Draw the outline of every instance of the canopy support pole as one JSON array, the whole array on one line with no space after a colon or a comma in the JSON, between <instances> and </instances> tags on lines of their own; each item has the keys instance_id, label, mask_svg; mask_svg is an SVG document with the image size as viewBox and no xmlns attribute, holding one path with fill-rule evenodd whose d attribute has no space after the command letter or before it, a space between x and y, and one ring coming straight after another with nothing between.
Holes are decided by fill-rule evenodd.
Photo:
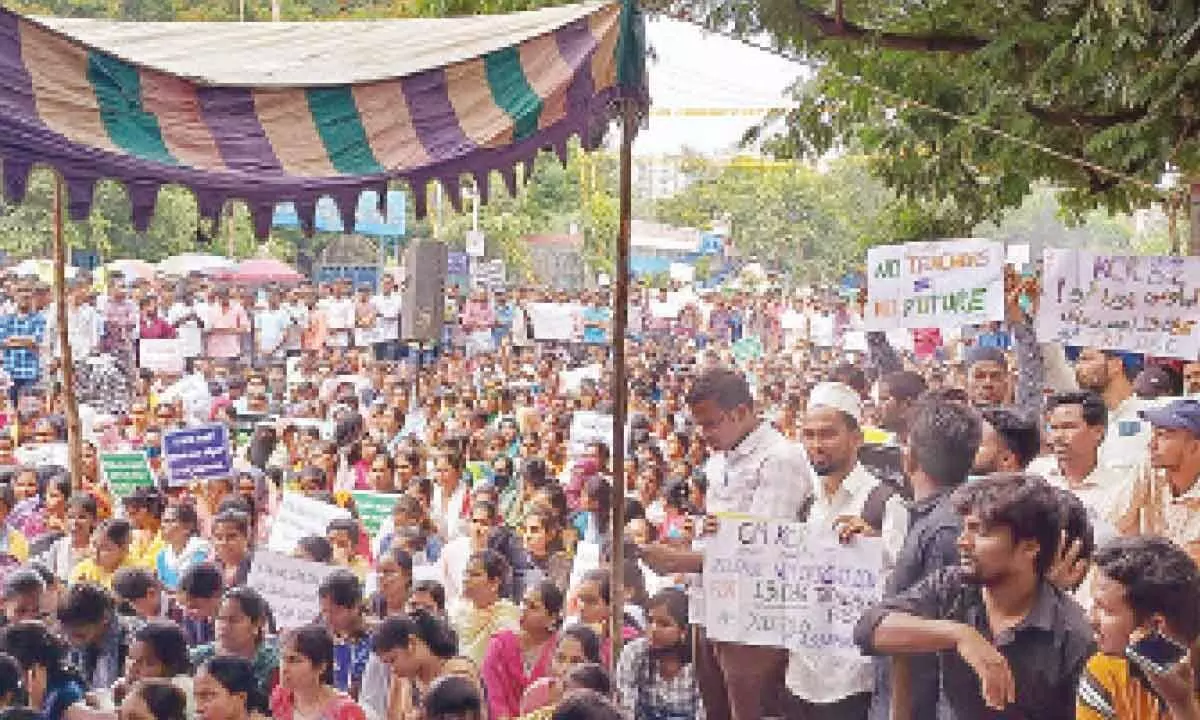
<instances>
[{"instance_id":1,"label":"canopy support pole","mask_svg":"<svg viewBox=\"0 0 1200 720\"><path fill-rule=\"evenodd\" d=\"M628 321L632 198L632 146L637 127L637 108L634 102L625 101L621 109L621 138L619 168L619 229L616 245L614 312L612 328L613 357L614 367L611 392L613 407L613 446L611 450L613 473L611 512L611 618L609 632L612 644L614 665L620 655L624 617L624 598L625 452L625 434L627 410L627 390L626 334Z\"/></svg>"},{"instance_id":2,"label":"canopy support pole","mask_svg":"<svg viewBox=\"0 0 1200 720\"><path fill-rule=\"evenodd\" d=\"M55 299L59 354L59 359L63 382L63 396L65 407L69 471L73 489L78 490L82 488L82 443L80 421L75 389L75 369L69 338L69 313L66 284L66 243L64 235L63 201L65 192L62 177L55 172L53 220L53 279Z\"/></svg>"}]
</instances>

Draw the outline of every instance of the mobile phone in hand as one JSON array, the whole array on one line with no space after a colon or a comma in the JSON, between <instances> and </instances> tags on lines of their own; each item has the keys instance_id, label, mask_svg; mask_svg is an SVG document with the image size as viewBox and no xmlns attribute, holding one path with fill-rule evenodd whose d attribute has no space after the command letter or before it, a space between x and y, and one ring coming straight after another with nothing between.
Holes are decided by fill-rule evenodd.
<instances>
[{"instance_id":1,"label":"mobile phone in hand","mask_svg":"<svg viewBox=\"0 0 1200 720\"><path fill-rule=\"evenodd\" d=\"M1156 673L1161 674L1168 672L1187 655L1187 648L1180 644L1156 631L1149 634L1137 641L1130 644L1126 649L1126 655L1131 661Z\"/></svg>"}]
</instances>

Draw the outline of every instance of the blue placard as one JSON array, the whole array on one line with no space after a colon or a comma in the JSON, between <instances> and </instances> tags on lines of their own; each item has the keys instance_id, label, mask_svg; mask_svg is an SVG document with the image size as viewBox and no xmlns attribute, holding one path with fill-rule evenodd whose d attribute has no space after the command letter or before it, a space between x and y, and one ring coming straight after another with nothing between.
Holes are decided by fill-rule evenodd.
<instances>
[{"instance_id":1,"label":"blue placard","mask_svg":"<svg viewBox=\"0 0 1200 720\"><path fill-rule=\"evenodd\" d=\"M468 276L470 263L468 254L464 252L449 252L447 255L447 274L450 276Z\"/></svg>"},{"instance_id":2,"label":"blue placard","mask_svg":"<svg viewBox=\"0 0 1200 720\"><path fill-rule=\"evenodd\" d=\"M232 458L230 452L228 430L225 425L214 424L169 431L163 436L163 458L169 487L185 486L194 481L229 477L232 473Z\"/></svg>"},{"instance_id":3,"label":"blue placard","mask_svg":"<svg viewBox=\"0 0 1200 720\"><path fill-rule=\"evenodd\" d=\"M363 191L359 196L354 233L363 235L389 237L403 237L406 230L406 194L401 191L387 191L387 217L383 217L378 210L378 193L374 191ZM315 230L325 232L343 232L342 218L332 198L324 197L318 200L314 220ZM281 203L276 206L272 223L275 227L300 228L299 218L293 203Z\"/></svg>"}]
</instances>

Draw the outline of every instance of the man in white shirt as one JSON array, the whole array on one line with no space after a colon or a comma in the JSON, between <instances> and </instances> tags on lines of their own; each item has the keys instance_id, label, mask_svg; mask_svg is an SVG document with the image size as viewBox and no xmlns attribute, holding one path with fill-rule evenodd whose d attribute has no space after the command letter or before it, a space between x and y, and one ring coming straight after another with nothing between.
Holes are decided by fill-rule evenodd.
<instances>
[{"instance_id":1,"label":"man in white shirt","mask_svg":"<svg viewBox=\"0 0 1200 720\"><path fill-rule=\"evenodd\" d=\"M281 306L281 292L276 288L268 290L266 307L256 309L254 318L255 326L256 354L260 360L277 362L284 359L289 331L292 324L292 314Z\"/></svg>"},{"instance_id":2,"label":"man in white shirt","mask_svg":"<svg viewBox=\"0 0 1200 720\"><path fill-rule=\"evenodd\" d=\"M816 478L813 499L803 514L810 532L837 531L882 536L887 558L893 558L902 546L908 529L908 510L902 498L888 485L871 475L858 460L858 452L863 443L861 398L855 390L841 383L825 382L813 387L802 427L803 443ZM872 659L862 656L849 660L814 650L790 653L786 683L792 697L793 709L800 717L843 720L865 720L868 716L874 679Z\"/></svg>"},{"instance_id":3,"label":"man in white shirt","mask_svg":"<svg viewBox=\"0 0 1200 720\"><path fill-rule=\"evenodd\" d=\"M1134 392L1126 353L1085 347L1080 353L1075 366L1077 379L1080 389L1094 391L1102 397L1108 410L1108 428L1099 452L1099 462L1104 467L1133 469L1145 461L1151 432L1150 425L1140 417L1140 411L1157 403L1137 398Z\"/></svg>"},{"instance_id":4,"label":"man in white shirt","mask_svg":"<svg viewBox=\"0 0 1200 720\"><path fill-rule=\"evenodd\" d=\"M792 521L798 518L813 492L814 477L803 447L787 439L757 413L749 386L742 373L724 368L709 369L697 377L687 399L693 419L709 447L723 458L709 467L719 468L719 477L710 477L706 509L713 515L736 513ZM728 717L734 720L759 720L769 717L783 717L788 700L785 680L788 658L787 650L704 640L697 660L706 711L709 717ZM703 569L703 553L665 544L642 546L643 561L658 574L697 573ZM710 518L706 525L712 528L716 519Z\"/></svg>"},{"instance_id":5,"label":"man in white shirt","mask_svg":"<svg viewBox=\"0 0 1200 720\"><path fill-rule=\"evenodd\" d=\"M1082 502L1092 520L1096 544L1099 545L1116 534L1119 518L1128 510L1134 484L1132 474L1127 470L1105 467L1099 463L1099 452L1108 424L1108 412L1101 397L1095 392L1056 393L1047 403L1049 431L1047 441L1051 454L1037 458L1030 466L1028 472L1040 475L1053 485L1071 491ZM1127 532L1136 532L1136 527L1128 527Z\"/></svg>"},{"instance_id":6,"label":"man in white shirt","mask_svg":"<svg viewBox=\"0 0 1200 720\"><path fill-rule=\"evenodd\" d=\"M375 360L394 361L399 360L399 338L402 295L397 289L395 280L392 274L384 273L381 283L380 292L372 298L376 311Z\"/></svg>"},{"instance_id":7,"label":"man in white shirt","mask_svg":"<svg viewBox=\"0 0 1200 720\"><path fill-rule=\"evenodd\" d=\"M345 348L350 346L352 333L355 323L355 316L354 301L349 295L349 286L345 282L339 281L334 287L334 295L318 305L323 305L328 323L328 330L327 343L330 347L339 348Z\"/></svg>"}]
</instances>

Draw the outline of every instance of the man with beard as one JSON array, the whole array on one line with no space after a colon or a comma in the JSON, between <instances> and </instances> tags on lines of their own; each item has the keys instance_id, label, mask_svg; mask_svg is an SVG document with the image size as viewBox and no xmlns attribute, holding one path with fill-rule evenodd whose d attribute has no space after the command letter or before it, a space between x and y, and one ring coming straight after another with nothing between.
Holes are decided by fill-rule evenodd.
<instances>
[{"instance_id":1,"label":"man with beard","mask_svg":"<svg viewBox=\"0 0 1200 720\"><path fill-rule=\"evenodd\" d=\"M1063 524L1059 498L1049 484L1030 476L1008 474L985 477L962 487L954 493L954 503L964 525L958 541L962 561L929 576L908 591L872 607L860 618L854 637L865 653L889 655L938 652L942 687L938 717L965 720L984 718L1021 718L1025 720L1066 720L1075 718L1075 692L1084 667L1095 647L1090 623L1077 603L1045 579L1055 558Z\"/></svg>"},{"instance_id":2,"label":"man with beard","mask_svg":"<svg viewBox=\"0 0 1200 720\"><path fill-rule=\"evenodd\" d=\"M871 475L857 459L863 441L861 428L862 408L858 393L848 385L827 381L813 387L802 426L802 438L810 463L817 478L812 499L802 513L810 528L818 531L834 527L844 536L854 534L883 535L887 557L894 557L903 543L908 527L908 509L892 487ZM813 720L866 720L869 710L873 677L871 660L861 656L849 661L831 657L818 650L790 653L787 677L787 685L798 716Z\"/></svg>"},{"instance_id":3,"label":"man with beard","mask_svg":"<svg viewBox=\"0 0 1200 720\"><path fill-rule=\"evenodd\" d=\"M1132 383L1133 373L1129 356L1121 352L1084 348L1080 352L1075 364L1076 380L1081 390L1094 392L1101 396L1108 411L1109 424L1099 452L1100 466L1112 468L1133 468L1145 459L1150 436L1150 424L1140 421L1139 412L1154 403L1136 397Z\"/></svg>"},{"instance_id":4,"label":"man with beard","mask_svg":"<svg viewBox=\"0 0 1200 720\"><path fill-rule=\"evenodd\" d=\"M998 348L976 346L969 350L966 358L967 374L966 387L970 404L977 407L1002 405L1010 401L1010 373L1004 352Z\"/></svg>"},{"instance_id":5,"label":"man with beard","mask_svg":"<svg viewBox=\"0 0 1200 720\"><path fill-rule=\"evenodd\" d=\"M981 444L976 454L972 474L980 476L1003 472L1021 472L1036 458L1041 446L1041 438L1036 422L1014 409L1005 407L991 407L979 411L983 419Z\"/></svg>"}]
</instances>

